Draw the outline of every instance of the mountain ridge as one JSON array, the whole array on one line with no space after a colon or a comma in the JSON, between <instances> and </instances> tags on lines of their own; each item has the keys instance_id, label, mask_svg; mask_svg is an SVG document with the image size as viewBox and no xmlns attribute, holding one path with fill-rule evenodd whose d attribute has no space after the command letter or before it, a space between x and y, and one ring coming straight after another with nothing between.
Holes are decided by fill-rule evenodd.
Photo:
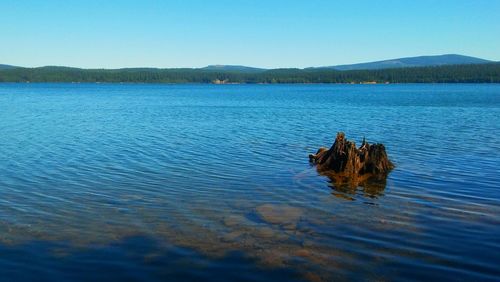
<instances>
[{"instance_id":1,"label":"mountain ridge","mask_svg":"<svg viewBox=\"0 0 500 282\"><path fill-rule=\"evenodd\" d=\"M445 54L441 55L428 55L411 57L407 57L392 59L360 63L321 67L319 68L329 68L343 71L350 70L370 70L383 69L396 68L421 67L451 65L483 64L484 63L493 63L493 61L475 57L456 54Z\"/></svg>"},{"instance_id":2,"label":"mountain ridge","mask_svg":"<svg viewBox=\"0 0 500 282\"><path fill-rule=\"evenodd\" d=\"M241 65L208 65L208 66L200 68L200 69L204 70L223 71L239 71L254 72L258 72L267 70L268 69L247 66Z\"/></svg>"},{"instance_id":3,"label":"mountain ridge","mask_svg":"<svg viewBox=\"0 0 500 282\"><path fill-rule=\"evenodd\" d=\"M429 67L399 68L394 68L378 70L357 70L341 71L327 68L313 69L277 69L258 72L238 71L217 71L198 69L108 69L83 69L54 67L36 68L17 68L0 70L0 82L56 82L79 83L164 83L181 84L190 83L213 84L260 84L293 83L309 84L324 83L375 84L400 83L500 83L500 62L494 63L459 65L445 65Z\"/></svg>"},{"instance_id":4,"label":"mountain ridge","mask_svg":"<svg viewBox=\"0 0 500 282\"><path fill-rule=\"evenodd\" d=\"M198 68L167 68L145 67L128 67L111 69L99 68L84 68L64 66L50 66L33 67L28 69L62 69L85 70L106 70L137 71L141 70L145 71L158 70L198 70L214 72L231 72L256 73L274 70L288 70L292 69L301 70L314 70L327 69L340 71L359 70L376 70L398 68L425 67L452 65L465 65L478 64L493 63L497 62L475 57L456 54L445 54L441 55L429 55L391 59L386 60L358 63L329 66L298 68L291 67L287 68L263 68L240 65L222 65L216 64ZM4 64L0 64L0 70L7 70L19 68L29 68Z\"/></svg>"},{"instance_id":5,"label":"mountain ridge","mask_svg":"<svg viewBox=\"0 0 500 282\"><path fill-rule=\"evenodd\" d=\"M0 64L0 70L10 69L19 68L16 66L4 64Z\"/></svg>"}]
</instances>

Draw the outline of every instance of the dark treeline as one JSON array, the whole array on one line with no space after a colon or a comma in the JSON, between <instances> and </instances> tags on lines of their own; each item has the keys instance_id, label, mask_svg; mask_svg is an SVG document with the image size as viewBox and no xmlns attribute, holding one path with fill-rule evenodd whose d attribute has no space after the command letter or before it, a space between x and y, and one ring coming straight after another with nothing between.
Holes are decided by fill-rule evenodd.
<instances>
[{"instance_id":1,"label":"dark treeline","mask_svg":"<svg viewBox=\"0 0 500 282\"><path fill-rule=\"evenodd\" d=\"M385 83L500 83L500 63L490 63L491 64L437 66L373 70L361 70L341 71L323 68L299 69L278 69L257 71L231 70L185 69L165 69L143 68L119 69L84 69L61 67L22 68L0 69L0 82L100 82L149 83L364 83L368 82Z\"/></svg>"}]
</instances>

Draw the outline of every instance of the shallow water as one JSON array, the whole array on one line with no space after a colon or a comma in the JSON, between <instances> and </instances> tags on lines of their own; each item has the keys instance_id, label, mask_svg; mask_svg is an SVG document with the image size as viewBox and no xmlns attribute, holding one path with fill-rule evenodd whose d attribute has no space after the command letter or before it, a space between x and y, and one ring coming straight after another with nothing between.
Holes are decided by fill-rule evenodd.
<instances>
[{"instance_id":1,"label":"shallow water","mask_svg":"<svg viewBox=\"0 0 500 282\"><path fill-rule=\"evenodd\" d=\"M218 85L22 84L0 84L0 276L8 280L143 280L239 280L243 281L416 280L432 279L495 280L500 277L500 196L498 183L500 172L500 85ZM385 183L359 188L336 187L309 165L307 156L321 146L330 146L338 131L345 131L348 138L359 142L365 135L369 142L382 142L396 166Z\"/></svg>"}]
</instances>

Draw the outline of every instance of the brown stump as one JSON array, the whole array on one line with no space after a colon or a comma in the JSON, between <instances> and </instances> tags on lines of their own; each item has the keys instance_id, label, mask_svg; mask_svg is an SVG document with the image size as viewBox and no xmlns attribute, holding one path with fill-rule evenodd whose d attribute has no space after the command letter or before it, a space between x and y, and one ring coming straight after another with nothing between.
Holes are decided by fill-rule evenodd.
<instances>
[{"instance_id":1,"label":"brown stump","mask_svg":"<svg viewBox=\"0 0 500 282\"><path fill-rule=\"evenodd\" d=\"M338 184L349 184L349 186L357 186L371 179L380 180L385 180L389 172L394 166L388 158L383 144L368 144L365 139L358 149L354 142L345 140L345 133L339 132L330 150L323 147L318 150L316 154L310 154L309 157L310 162L316 165L319 172L329 177Z\"/></svg>"}]
</instances>

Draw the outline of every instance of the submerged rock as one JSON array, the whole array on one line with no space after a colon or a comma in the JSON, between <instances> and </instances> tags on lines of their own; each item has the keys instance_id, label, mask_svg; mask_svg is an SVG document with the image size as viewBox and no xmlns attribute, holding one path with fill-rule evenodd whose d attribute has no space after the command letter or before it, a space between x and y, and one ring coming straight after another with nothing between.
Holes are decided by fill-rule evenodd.
<instances>
[{"instance_id":1,"label":"submerged rock","mask_svg":"<svg viewBox=\"0 0 500 282\"><path fill-rule=\"evenodd\" d=\"M310 154L309 157L310 162L316 165L318 170L321 174L329 176L332 180L339 184L346 183L356 186L370 179L382 180L386 178L390 170L394 168L393 163L389 160L383 144L370 144L364 140L358 149L354 142L346 140L344 132L339 132L332 147L329 149L323 147L318 150L316 154Z\"/></svg>"},{"instance_id":2,"label":"submerged rock","mask_svg":"<svg viewBox=\"0 0 500 282\"><path fill-rule=\"evenodd\" d=\"M286 226L291 225L295 226L300 219L303 213L302 209L286 205L281 205L265 204L257 207L256 209L257 213L263 221L267 222L271 224L282 225Z\"/></svg>"},{"instance_id":3,"label":"submerged rock","mask_svg":"<svg viewBox=\"0 0 500 282\"><path fill-rule=\"evenodd\" d=\"M223 219L223 223L226 227L230 227L243 226L248 224L248 220L244 217L240 215L231 215L229 216L228 216Z\"/></svg>"}]
</instances>

